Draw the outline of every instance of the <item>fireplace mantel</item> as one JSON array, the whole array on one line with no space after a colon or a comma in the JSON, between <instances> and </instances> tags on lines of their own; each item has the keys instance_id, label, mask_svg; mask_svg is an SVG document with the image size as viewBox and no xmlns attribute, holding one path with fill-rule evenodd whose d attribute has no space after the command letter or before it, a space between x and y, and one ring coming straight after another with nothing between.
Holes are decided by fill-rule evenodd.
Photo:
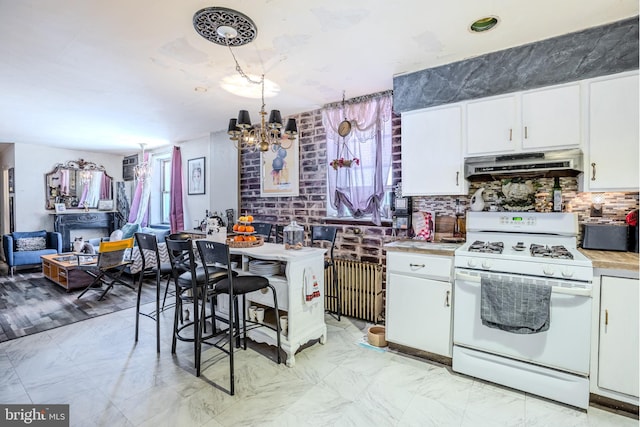
<instances>
[{"instance_id":1,"label":"fireplace mantel","mask_svg":"<svg viewBox=\"0 0 640 427\"><path fill-rule=\"evenodd\" d=\"M70 213L52 214L54 218L54 231L62 233L63 251L71 251L70 231L74 230L97 229L107 229L109 236L116 228L116 212L84 212L80 213Z\"/></svg>"}]
</instances>

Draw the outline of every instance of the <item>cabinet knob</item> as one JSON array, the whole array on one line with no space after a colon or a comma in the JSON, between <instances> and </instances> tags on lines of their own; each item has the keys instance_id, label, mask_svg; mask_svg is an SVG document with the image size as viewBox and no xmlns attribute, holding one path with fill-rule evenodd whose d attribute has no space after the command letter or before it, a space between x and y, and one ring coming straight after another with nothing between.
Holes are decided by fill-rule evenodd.
<instances>
[{"instance_id":1,"label":"cabinet knob","mask_svg":"<svg viewBox=\"0 0 640 427\"><path fill-rule=\"evenodd\" d=\"M424 268L425 266L425 264L416 264L410 263L410 267L413 268Z\"/></svg>"},{"instance_id":2,"label":"cabinet knob","mask_svg":"<svg viewBox=\"0 0 640 427\"><path fill-rule=\"evenodd\" d=\"M511 127L509 130L509 141L512 141L512 132L513 134Z\"/></svg>"},{"instance_id":3,"label":"cabinet knob","mask_svg":"<svg viewBox=\"0 0 640 427\"><path fill-rule=\"evenodd\" d=\"M459 186L459 174L460 174L458 170L456 173L456 186Z\"/></svg>"},{"instance_id":4,"label":"cabinet knob","mask_svg":"<svg viewBox=\"0 0 640 427\"><path fill-rule=\"evenodd\" d=\"M596 164L594 161L592 164L591 162L592 171L592 175L591 180L594 181L596 180Z\"/></svg>"},{"instance_id":5,"label":"cabinet knob","mask_svg":"<svg viewBox=\"0 0 640 427\"><path fill-rule=\"evenodd\" d=\"M528 128L526 125L524 128L524 138L527 139L528 137Z\"/></svg>"},{"instance_id":6,"label":"cabinet knob","mask_svg":"<svg viewBox=\"0 0 640 427\"><path fill-rule=\"evenodd\" d=\"M449 298L450 296L450 292L448 289L446 292L445 301L445 305L446 307L450 307L450 302Z\"/></svg>"},{"instance_id":7,"label":"cabinet knob","mask_svg":"<svg viewBox=\"0 0 640 427\"><path fill-rule=\"evenodd\" d=\"M608 326L608 311L609 310L605 309L605 326Z\"/></svg>"}]
</instances>

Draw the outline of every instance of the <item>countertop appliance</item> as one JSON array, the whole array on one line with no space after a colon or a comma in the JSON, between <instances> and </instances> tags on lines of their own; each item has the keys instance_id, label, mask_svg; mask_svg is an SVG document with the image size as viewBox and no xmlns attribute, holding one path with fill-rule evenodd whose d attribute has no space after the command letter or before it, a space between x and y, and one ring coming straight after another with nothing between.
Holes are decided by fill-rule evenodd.
<instances>
[{"instance_id":1,"label":"countertop appliance","mask_svg":"<svg viewBox=\"0 0 640 427\"><path fill-rule=\"evenodd\" d=\"M585 249L623 251L627 251L628 247L629 228L627 225L601 224L584 224L582 247Z\"/></svg>"},{"instance_id":2,"label":"countertop appliance","mask_svg":"<svg viewBox=\"0 0 640 427\"><path fill-rule=\"evenodd\" d=\"M581 408L587 408L589 399L589 376L592 278L593 272L591 261L577 250L578 219L574 213L557 213L469 212L467 218L467 242L455 251L453 370ZM481 282L494 280L510 286L523 285L550 286L548 329L542 332L521 334L485 326L481 318Z\"/></svg>"}]
</instances>

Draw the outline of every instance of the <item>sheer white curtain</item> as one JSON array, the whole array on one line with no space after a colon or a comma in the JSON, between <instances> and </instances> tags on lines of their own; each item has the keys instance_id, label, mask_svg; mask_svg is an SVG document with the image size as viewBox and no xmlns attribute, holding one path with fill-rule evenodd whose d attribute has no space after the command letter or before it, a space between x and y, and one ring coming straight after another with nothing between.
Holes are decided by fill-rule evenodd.
<instances>
[{"instance_id":1,"label":"sheer white curtain","mask_svg":"<svg viewBox=\"0 0 640 427\"><path fill-rule=\"evenodd\" d=\"M353 160L351 167L336 167L328 166L328 183L329 203L337 212L339 217L352 216L357 219L369 214L375 224L381 225L381 207L383 203L385 188L385 182L391 166L391 131L392 97L390 93L370 97L360 102L331 107L323 110L323 124L326 130L327 140L327 158L329 163L336 159ZM338 125L346 118L351 121L352 127L350 134L343 138L337 133Z\"/></svg>"},{"instance_id":2,"label":"sheer white curtain","mask_svg":"<svg viewBox=\"0 0 640 427\"><path fill-rule=\"evenodd\" d=\"M151 176L148 176L142 181L137 182L135 191L129 215L128 222L139 224L142 228L148 224L149 216L149 204L151 189ZM152 155L149 153L145 153L143 161L147 160L148 164L152 164Z\"/></svg>"}]
</instances>

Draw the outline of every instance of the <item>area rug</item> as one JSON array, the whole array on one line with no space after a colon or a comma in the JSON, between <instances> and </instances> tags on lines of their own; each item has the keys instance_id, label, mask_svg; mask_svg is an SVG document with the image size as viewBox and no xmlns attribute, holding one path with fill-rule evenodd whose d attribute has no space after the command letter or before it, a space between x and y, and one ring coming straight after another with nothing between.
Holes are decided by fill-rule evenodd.
<instances>
[{"instance_id":1,"label":"area rug","mask_svg":"<svg viewBox=\"0 0 640 427\"><path fill-rule=\"evenodd\" d=\"M6 341L66 325L129 308L134 307L136 303L137 292L122 285L115 285L106 295L102 301L97 301L103 289L89 290L81 299L76 299L83 289L78 289L68 293L65 289L44 277L40 271L31 273L17 274L13 277L7 276L0 277L0 342ZM155 286L150 283L143 288L141 299L142 304L154 301L155 295Z\"/></svg>"}]
</instances>

